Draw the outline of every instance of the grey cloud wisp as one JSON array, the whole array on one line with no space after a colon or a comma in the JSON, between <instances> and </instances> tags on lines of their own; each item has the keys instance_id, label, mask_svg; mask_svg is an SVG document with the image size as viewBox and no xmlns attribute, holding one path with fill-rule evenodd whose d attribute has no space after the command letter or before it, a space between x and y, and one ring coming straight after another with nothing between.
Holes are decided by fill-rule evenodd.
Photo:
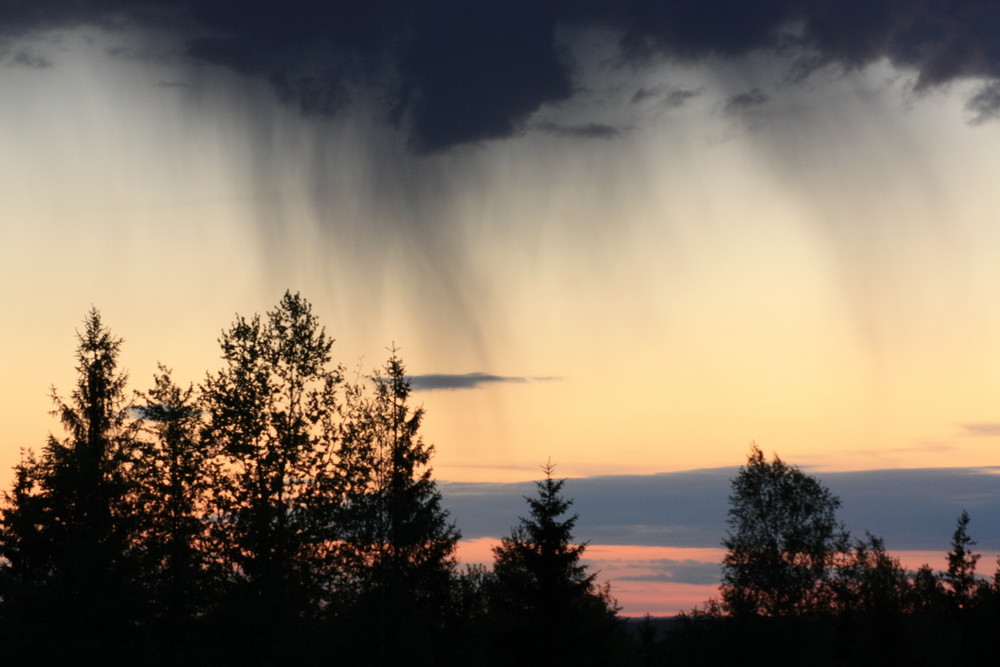
<instances>
[{"instance_id":1,"label":"grey cloud wisp","mask_svg":"<svg viewBox=\"0 0 1000 667\"><path fill-rule=\"evenodd\" d=\"M353 90L376 90L384 120L407 131L411 148L421 153L516 135L540 106L569 99L578 92L577 60L562 29L595 29L616 43L620 64L636 67L663 57L687 63L711 56L738 58L758 50L787 56L789 80L803 79L819 68L834 65L850 70L883 60L915 74L915 89L925 90L966 78L982 83L967 103L975 123L1000 116L1000 2L968 0L759 0L678 0L658 2L635 0L343 0L323 3L301 0L6 0L0 3L0 57L8 64L37 66L47 61L3 44L6 38L83 25L142 27L155 34L173 33L189 61L224 66L248 77L266 80L280 98L307 113L334 114L351 103ZM592 127L576 133L582 136L608 136Z\"/></svg>"},{"instance_id":2,"label":"grey cloud wisp","mask_svg":"<svg viewBox=\"0 0 1000 667\"><path fill-rule=\"evenodd\" d=\"M555 378L531 378L512 376L501 376L478 372L462 374L430 374L416 375L409 378L412 388L418 391L439 390L474 389L487 384L506 383L525 383L529 381L547 381Z\"/></svg>"}]
</instances>

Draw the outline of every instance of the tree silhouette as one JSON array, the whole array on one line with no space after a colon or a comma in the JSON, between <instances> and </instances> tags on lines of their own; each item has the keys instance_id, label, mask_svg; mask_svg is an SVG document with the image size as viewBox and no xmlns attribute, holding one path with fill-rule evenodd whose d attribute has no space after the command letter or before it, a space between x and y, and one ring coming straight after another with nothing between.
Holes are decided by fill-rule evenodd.
<instances>
[{"instance_id":1,"label":"tree silhouette","mask_svg":"<svg viewBox=\"0 0 1000 667\"><path fill-rule=\"evenodd\" d=\"M866 538L855 542L850 550L840 556L841 561L836 568L836 581L832 583L836 591L836 613L885 616L901 613L905 609L910 590L906 571L897 559L889 554L882 539L866 532Z\"/></svg>"},{"instance_id":2,"label":"tree silhouette","mask_svg":"<svg viewBox=\"0 0 1000 667\"><path fill-rule=\"evenodd\" d=\"M611 657L608 652L621 628L616 616L617 606L607 586L599 588L595 585L596 573L589 573L581 560L587 543L573 544L573 530L579 515L565 516L573 501L560 495L566 480L553 479L554 465L549 463L542 467L546 478L536 483L538 496L526 499L531 511L494 550L495 585L490 599L497 652L501 664L577 665L608 664Z\"/></svg>"},{"instance_id":3,"label":"tree silhouette","mask_svg":"<svg viewBox=\"0 0 1000 667\"><path fill-rule=\"evenodd\" d=\"M722 600L724 609L733 615L791 616L829 609L831 592L828 584L836 556L846 550L847 536L835 517L841 501L814 478L801 472L797 467L787 465L777 457L769 463L757 445L753 444L746 464L733 480L728 520L729 531L722 543L728 550L723 562Z\"/></svg>"},{"instance_id":4,"label":"tree silhouette","mask_svg":"<svg viewBox=\"0 0 1000 667\"><path fill-rule=\"evenodd\" d=\"M103 324L99 312L91 308L77 337L77 382L69 399L62 399L53 387L54 413L65 428L65 438L50 436L37 460L29 451L16 468L13 491L7 494L0 554L9 561L5 575L4 606L23 614L17 619L36 632L46 629L51 636L71 634L79 641L99 641L129 629L139 615L135 585L137 562L134 546L136 518L129 470L135 455L136 427L130 415L132 404L126 392L127 375L117 369L122 339L113 336Z\"/></svg>"},{"instance_id":5,"label":"tree silhouette","mask_svg":"<svg viewBox=\"0 0 1000 667\"><path fill-rule=\"evenodd\" d=\"M139 540L137 544L142 560L142 581L153 608L153 614L162 617L175 638L185 630L192 617L204 608L209 576L215 565L208 556L206 544L206 529L209 519L206 503L212 479L211 466L214 453L210 442L202 442L200 434L204 425L193 387L183 389L174 383L170 369L160 365L152 388L142 395L137 409L145 436L139 439L132 475L135 480L136 506L139 523Z\"/></svg>"},{"instance_id":6,"label":"tree silhouette","mask_svg":"<svg viewBox=\"0 0 1000 667\"><path fill-rule=\"evenodd\" d=\"M975 572L977 563L981 555L970 550L976 543L968 534L967 529L970 519L967 511L963 510L958 520L952 539L952 550L947 554L948 568L942 578L949 588L950 597L957 608L962 609L968 608L975 600L979 592L981 583Z\"/></svg>"},{"instance_id":7,"label":"tree silhouette","mask_svg":"<svg viewBox=\"0 0 1000 667\"><path fill-rule=\"evenodd\" d=\"M228 608L237 632L245 633L267 650L280 650L267 644L284 640L287 633L281 623L314 613L326 589L322 579L329 541L329 507L336 502L334 471L336 392L342 380L341 368L332 366L330 352L333 342L319 324L308 302L299 295L286 292L278 306L264 317L238 318L220 340L224 368L204 380L201 400L207 423L203 436L220 449L218 476L213 482L211 502L216 519L213 525L218 557L226 566L234 587Z\"/></svg>"},{"instance_id":8,"label":"tree silhouette","mask_svg":"<svg viewBox=\"0 0 1000 667\"><path fill-rule=\"evenodd\" d=\"M361 383L347 389L338 466L343 495L336 522L341 610L374 625L378 640L374 656L370 645L363 648L379 665L429 660L441 647L434 647L451 602L451 586L455 573L455 550L460 534L444 509L429 464L434 450L418 434L425 411L409 407L410 384L395 346L383 368L369 377L371 392Z\"/></svg>"},{"instance_id":9,"label":"tree silhouette","mask_svg":"<svg viewBox=\"0 0 1000 667\"><path fill-rule=\"evenodd\" d=\"M0 556L5 562L5 567L0 568L0 595L3 626L8 627L15 623L40 618L45 614L39 607L48 602L42 592L54 568L55 555L50 533L46 528L51 515L42 491L41 467L32 450L22 450L20 461L14 468L14 482L10 491L4 493L3 507L0 511Z\"/></svg>"}]
</instances>

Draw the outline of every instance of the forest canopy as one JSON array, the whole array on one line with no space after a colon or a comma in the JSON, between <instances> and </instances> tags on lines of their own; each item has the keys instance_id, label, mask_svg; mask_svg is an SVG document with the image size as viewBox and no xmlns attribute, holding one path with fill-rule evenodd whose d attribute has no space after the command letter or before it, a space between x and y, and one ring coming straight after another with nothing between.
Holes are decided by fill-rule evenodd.
<instances>
[{"instance_id":1,"label":"forest canopy","mask_svg":"<svg viewBox=\"0 0 1000 667\"><path fill-rule=\"evenodd\" d=\"M53 389L52 399L65 435L50 436L40 452L24 450L0 511L0 634L5 654L33 662L61 662L85 656L112 660L142 647L147 662L214 657L226 663L325 663L334 658L353 664L458 664L503 662L514 638L497 629L524 619L523 608L539 599L559 601L545 610L598 619L607 633L623 633L611 595L595 586L567 529L545 538L544 554L553 548L566 568L520 588L516 598L493 572L459 568L455 551L461 533L443 506L430 464L435 449L420 436L424 409L412 404L410 383L398 349L392 346L384 366L350 381L332 356L333 342L304 298L287 291L276 307L263 315L239 316L220 336L222 366L197 384L178 385L169 367L161 364L148 391L131 391L127 374L118 365L123 340L110 332L97 309L89 311L77 336L76 384L67 398ZM546 521L556 520L570 502L551 495ZM535 649L556 654L552 638L538 636ZM547 569L545 557L516 570ZM573 595L552 597L565 583L571 580ZM504 558L508 571L518 558Z\"/></svg>"},{"instance_id":2,"label":"forest canopy","mask_svg":"<svg viewBox=\"0 0 1000 667\"><path fill-rule=\"evenodd\" d=\"M980 575L969 513L958 516L945 571L905 570L877 535L854 538L836 516L842 501L818 479L752 445L746 463L732 479L720 596L675 619L629 623L621 617L611 589L583 561L588 544L573 535L578 518L550 461L523 515L494 547L492 567L459 564L456 549L462 534L443 504L431 467L434 449L420 434L425 409L412 403L411 384L398 348L391 346L383 366L352 378L333 359L333 342L305 298L289 292L264 315L238 316L219 338L222 365L197 383L180 384L162 363L145 390L134 390L119 360L123 343L92 308L77 333L76 382L67 396L52 389L53 410L63 434L49 436L40 451L24 450L0 505L0 643L4 656L21 663L240 664L465 665L619 665L730 664L753 653L775 664L886 664L942 664L991 656L990 633L1000 619L1000 569L990 581Z\"/></svg>"}]
</instances>

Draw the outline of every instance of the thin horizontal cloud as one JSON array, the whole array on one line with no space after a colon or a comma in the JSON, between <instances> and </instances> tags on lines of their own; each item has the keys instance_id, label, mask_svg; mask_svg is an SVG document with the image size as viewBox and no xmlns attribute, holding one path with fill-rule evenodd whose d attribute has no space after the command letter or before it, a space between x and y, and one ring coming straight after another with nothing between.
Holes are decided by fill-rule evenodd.
<instances>
[{"instance_id":1,"label":"thin horizontal cloud","mask_svg":"<svg viewBox=\"0 0 1000 667\"><path fill-rule=\"evenodd\" d=\"M674 108L682 106L689 100L698 97L704 92L704 88L696 89L678 89L670 91L664 98L664 106L670 108Z\"/></svg>"},{"instance_id":2,"label":"thin horizontal cloud","mask_svg":"<svg viewBox=\"0 0 1000 667\"><path fill-rule=\"evenodd\" d=\"M969 423L961 425L965 432L965 435L981 437L1000 437L1000 423L994 422L985 422L983 423Z\"/></svg>"},{"instance_id":3,"label":"thin horizontal cloud","mask_svg":"<svg viewBox=\"0 0 1000 667\"><path fill-rule=\"evenodd\" d=\"M685 89L664 86L660 87L641 87L636 91L631 99L631 104L637 104L652 100L668 109L680 107L687 103L688 101L701 95L704 91L703 87L695 89Z\"/></svg>"},{"instance_id":4,"label":"thin horizontal cloud","mask_svg":"<svg viewBox=\"0 0 1000 667\"><path fill-rule=\"evenodd\" d=\"M658 98L663 94L661 89L657 88L653 88L642 86L634 94L631 101L634 104L643 102L649 99L654 99Z\"/></svg>"},{"instance_id":5,"label":"thin horizontal cloud","mask_svg":"<svg viewBox=\"0 0 1000 667\"><path fill-rule=\"evenodd\" d=\"M600 123L590 123L575 125L563 125L555 123L543 123L538 126L541 131L559 136L577 138L610 139L618 137L622 132L620 129L611 125Z\"/></svg>"},{"instance_id":6,"label":"thin horizontal cloud","mask_svg":"<svg viewBox=\"0 0 1000 667\"><path fill-rule=\"evenodd\" d=\"M529 377L496 375L480 372L473 372L462 374L426 374L410 376L409 379L414 391L476 389L488 384L509 383L526 383L532 381L551 381L559 378L551 377Z\"/></svg>"},{"instance_id":7,"label":"thin horizontal cloud","mask_svg":"<svg viewBox=\"0 0 1000 667\"><path fill-rule=\"evenodd\" d=\"M615 578L619 581L667 582L672 583L703 584L718 584L720 580L720 564L716 562L709 562L693 560L659 560L657 561L636 561L632 568L645 571L634 574L621 574Z\"/></svg>"}]
</instances>

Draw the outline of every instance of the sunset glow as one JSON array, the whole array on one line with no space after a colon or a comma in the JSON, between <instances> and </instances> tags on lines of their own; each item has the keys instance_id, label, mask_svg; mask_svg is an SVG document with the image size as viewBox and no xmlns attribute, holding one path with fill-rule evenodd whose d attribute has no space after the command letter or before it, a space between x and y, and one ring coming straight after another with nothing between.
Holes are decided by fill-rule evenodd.
<instances>
[{"instance_id":1,"label":"sunset glow","mask_svg":"<svg viewBox=\"0 0 1000 667\"><path fill-rule=\"evenodd\" d=\"M539 479L539 466L551 460L561 478L642 475L740 466L751 441L812 472L991 467L1000 464L1000 246L997 111L976 113L975 97L996 81L977 71L933 86L892 54L858 64L833 60L802 74L781 50L704 48L691 57L656 54L633 62L620 52L614 27L569 22L556 30L559 48L572 56L572 93L548 96L501 133L421 151L415 147L422 120L413 107L399 119L384 107L385 92L351 82L342 109L304 113L263 75L192 54L187 28L68 21L0 33L0 298L0 472L11 470L23 448L39 449L53 430L51 389L64 396L74 388L74 332L92 304L124 344L121 358L134 390L145 390L161 361L182 384L199 383L219 365L218 335L236 316L267 311L288 288L313 304L348 374L370 371L395 344L415 382L414 398L426 409L423 436L435 445L434 477L447 482L513 483ZM665 528L662 545L589 544L586 561L611 584L625 615L667 615L705 603L718 584L671 579L672 562L702 573L721 560L722 525L717 541L682 547ZM461 543L460 560L488 564L497 538L477 536ZM907 567L940 560L942 551L897 551ZM980 535L985 554L1000 551L1000 535Z\"/></svg>"}]
</instances>

